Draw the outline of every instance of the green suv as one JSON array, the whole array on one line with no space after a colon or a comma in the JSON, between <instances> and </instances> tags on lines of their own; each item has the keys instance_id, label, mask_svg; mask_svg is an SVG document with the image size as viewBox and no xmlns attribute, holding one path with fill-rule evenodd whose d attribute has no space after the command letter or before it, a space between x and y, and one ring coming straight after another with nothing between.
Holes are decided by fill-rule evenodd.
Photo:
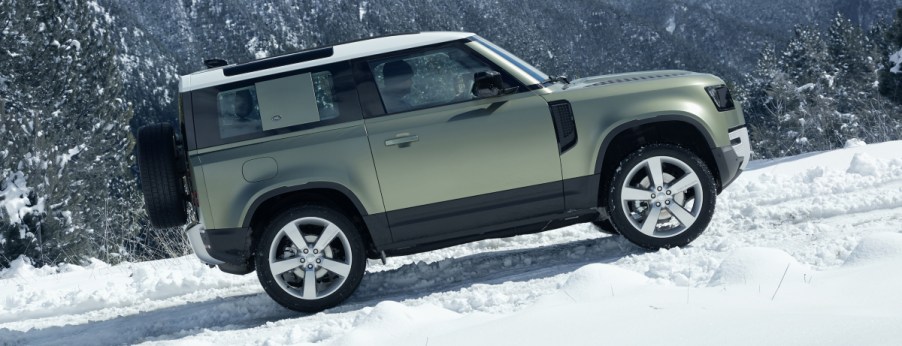
<instances>
[{"instance_id":1,"label":"green suv","mask_svg":"<svg viewBox=\"0 0 902 346\"><path fill-rule=\"evenodd\" d=\"M197 257L229 273L244 274L255 270L266 292L281 305L299 311L317 311L337 305L353 293L365 272L366 259L411 254L478 240L543 231L590 221L606 232L617 233L643 248L654 249L686 245L701 234L713 217L716 195L741 173L750 156L748 134L742 113L721 78L687 71L658 71L591 77L570 81L562 77L551 77L496 45L472 33L432 32L375 38L237 64L208 59L208 69L181 77L179 127L161 124L139 129L138 156L147 212L154 227L164 228L184 226Z\"/></svg>"}]
</instances>

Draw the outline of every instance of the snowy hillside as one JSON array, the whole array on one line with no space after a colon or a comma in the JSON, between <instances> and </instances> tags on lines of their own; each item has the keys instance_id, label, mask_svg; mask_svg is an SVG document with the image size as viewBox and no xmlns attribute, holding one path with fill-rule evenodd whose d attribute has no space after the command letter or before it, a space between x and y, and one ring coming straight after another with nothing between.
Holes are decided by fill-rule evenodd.
<instances>
[{"instance_id":1,"label":"snowy hillside","mask_svg":"<svg viewBox=\"0 0 902 346\"><path fill-rule=\"evenodd\" d=\"M902 142L896 141L762 162L758 161L718 198L717 212L707 232L687 248L645 252L616 237L602 235L587 223L540 234L478 242L418 255L389 259L388 265L372 262L357 293L345 305L316 315L303 315L283 309L265 295L253 274L235 277L206 267L192 257L109 266L99 261L84 267L34 268L20 260L0 275L0 344L120 344L139 343L199 345L240 344L430 345L503 344L555 345L560 344L669 344L673 345L774 344L898 344L902 332L902 187Z\"/></svg>"}]
</instances>

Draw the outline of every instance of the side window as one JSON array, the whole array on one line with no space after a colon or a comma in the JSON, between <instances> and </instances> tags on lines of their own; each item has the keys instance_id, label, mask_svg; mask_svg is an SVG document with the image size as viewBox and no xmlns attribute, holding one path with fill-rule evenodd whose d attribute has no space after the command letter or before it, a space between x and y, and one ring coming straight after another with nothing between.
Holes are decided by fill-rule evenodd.
<instances>
[{"instance_id":1,"label":"side window","mask_svg":"<svg viewBox=\"0 0 902 346\"><path fill-rule=\"evenodd\" d=\"M289 75L284 75L274 78L269 77L210 88L193 92L193 106L198 147L206 147L261 137L274 134L305 129L342 122L361 119L354 81L348 63L340 63Z\"/></svg>"},{"instance_id":2,"label":"side window","mask_svg":"<svg viewBox=\"0 0 902 346\"><path fill-rule=\"evenodd\" d=\"M489 64L457 46L450 46L401 56L372 60L368 62L387 113L395 113L471 100L475 98L472 92L474 73L493 70ZM505 87L516 85L505 79Z\"/></svg>"},{"instance_id":3,"label":"side window","mask_svg":"<svg viewBox=\"0 0 902 346\"><path fill-rule=\"evenodd\" d=\"M336 104L333 77L332 73L329 71L320 71L312 74L312 79L317 106L321 120L326 120L336 118L339 116L339 110Z\"/></svg>"},{"instance_id":4,"label":"side window","mask_svg":"<svg viewBox=\"0 0 902 346\"><path fill-rule=\"evenodd\" d=\"M253 86L221 92L217 96L217 100L219 111L218 123L221 138L228 138L262 131L261 120L256 88Z\"/></svg>"},{"instance_id":5,"label":"side window","mask_svg":"<svg viewBox=\"0 0 902 346\"><path fill-rule=\"evenodd\" d=\"M241 135L316 122L337 117L339 113L332 102L331 73L326 71L313 74L307 73L259 82L251 86L218 93L219 107L219 129L221 138L227 138Z\"/></svg>"}]
</instances>

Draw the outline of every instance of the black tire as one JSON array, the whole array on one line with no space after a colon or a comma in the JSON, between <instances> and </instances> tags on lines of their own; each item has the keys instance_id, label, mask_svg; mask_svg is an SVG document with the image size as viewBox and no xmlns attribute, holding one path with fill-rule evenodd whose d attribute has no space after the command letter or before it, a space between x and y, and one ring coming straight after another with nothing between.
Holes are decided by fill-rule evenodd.
<instances>
[{"instance_id":1,"label":"black tire","mask_svg":"<svg viewBox=\"0 0 902 346\"><path fill-rule=\"evenodd\" d=\"M623 160L613 177L608 198L607 208L611 222L618 233L639 246L653 250L685 246L698 237L707 227L714 213L716 196L716 183L707 165L694 153L684 148L669 144L653 144L641 148ZM655 177L651 174L654 161L664 182L661 190L651 184ZM695 181L692 186L684 189L676 183ZM633 201L632 196L640 195L648 192L648 198ZM623 190L629 190L625 196Z\"/></svg>"},{"instance_id":2,"label":"black tire","mask_svg":"<svg viewBox=\"0 0 902 346\"><path fill-rule=\"evenodd\" d=\"M185 170L178 168L184 163L179 162L173 128L168 124L155 124L142 127L138 132L138 160L142 190L144 197L146 211L153 226L159 228L169 228L184 225L187 220L187 200L182 179Z\"/></svg>"},{"instance_id":3,"label":"black tire","mask_svg":"<svg viewBox=\"0 0 902 346\"><path fill-rule=\"evenodd\" d=\"M366 256L364 244L357 227L348 217L333 209L315 205L307 205L302 207L294 207L283 212L266 226L257 244L255 256L255 262L259 281L269 296L282 306L296 311L313 313L338 305L349 297L357 288L364 274L366 263ZM336 226L342 235L336 235L318 252L314 251L317 241L326 231L327 226L321 223L321 219ZM296 225L305 244L298 246L283 229L289 229L288 224ZM327 269L327 259L344 266L349 265L346 276L341 276L331 269ZM282 268L291 268L277 275L273 275L273 262L290 261L302 261ZM308 278L313 274L314 296L309 296L305 291ZM303 253L304 245L311 251L307 254ZM316 266L310 271L306 270L308 265ZM322 267L318 264L317 257L322 259Z\"/></svg>"},{"instance_id":4,"label":"black tire","mask_svg":"<svg viewBox=\"0 0 902 346\"><path fill-rule=\"evenodd\" d=\"M619 235L619 234L611 222L609 218L605 220L597 221L592 221L592 224L596 226L600 232L613 235Z\"/></svg>"}]
</instances>

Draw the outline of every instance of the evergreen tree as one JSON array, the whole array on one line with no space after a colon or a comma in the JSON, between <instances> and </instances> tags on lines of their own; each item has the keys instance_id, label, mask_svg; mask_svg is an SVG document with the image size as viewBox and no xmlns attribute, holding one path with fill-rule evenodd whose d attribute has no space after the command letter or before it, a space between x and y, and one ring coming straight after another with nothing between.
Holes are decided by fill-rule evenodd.
<instances>
[{"instance_id":1,"label":"evergreen tree","mask_svg":"<svg viewBox=\"0 0 902 346\"><path fill-rule=\"evenodd\" d=\"M850 20L837 13L824 34L816 27L797 27L792 38L780 54L764 50L754 71L748 75L740 91L748 95L743 104L752 130L753 148L758 155L765 157L785 156L816 150L826 150L842 147L848 139L857 138L870 142L886 141L899 136L899 109L877 96L876 76L882 41L873 37L880 37L881 27L874 28L867 34Z\"/></svg>"},{"instance_id":2,"label":"evergreen tree","mask_svg":"<svg viewBox=\"0 0 902 346\"><path fill-rule=\"evenodd\" d=\"M25 201L24 208L15 209L20 215L5 215L0 221L0 229L5 229L0 266L22 254L29 256L38 264L81 261L85 256L98 256L104 252L119 253L119 246L134 228L131 212L121 213L119 209L136 210L138 206L134 191L122 190L123 186L134 186L134 175L128 170L131 141L127 124L131 114L121 98L122 87L109 34L109 25L100 9L85 1L60 0L35 3L7 0L0 0L5 11L3 19L12 30L3 35L3 46L12 58L0 61L0 70L16 72L10 79L8 95L11 99L4 120L0 141L11 144L3 160L4 191L20 190L17 197Z\"/></svg>"},{"instance_id":3,"label":"evergreen tree","mask_svg":"<svg viewBox=\"0 0 902 346\"><path fill-rule=\"evenodd\" d=\"M897 104L902 104L902 8L898 8L893 23L886 32L886 39L891 50L886 54L893 56L893 59L881 59L884 65L880 72L879 92Z\"/></svg>"},{"instance_id":4,"label":"evergreen tree","mask_svg":"<svg viewBox=\"0 0 902 346\"><path fill-rule=\"evenodd\" d=\"M746 76L745 83L739 86L736 94L745 96L740 98L750 129L750 134L752 138L753 151L759 156L768 157L780 156L787 149L779 138L784 131L782 127L784 115L790 110L798 107L798 102L793 92L796 88L788 82L786 73L782 70L777 52L773 46L767 46L763 50L754 70Z\"/></svg>"},{"instance_id":5,"label":"evergreen tree","mask_svg":"<svg viewBox=\"0 0 902 346\"><path fill-rule=\"evenodd\" d=\"M833 108L827 113L821 115L824 128L825 142L826 148L832 148L841 147L849 138L861 138L864 134L861 127L861 119L871 116L866 108L865 101L875 96L872 89L874 64L869 55L870 43L859 26L841 14L837 13L827 31L827 44L829 57L827 74L831 81L821 96L833 100Z\"/></svg>"},{"instance_id":6,"label":"evergreen tree","mask_svg":"<svg viewBox=\"0 0 902 346\"><path fill-rule=\"evenodd\" d=\"M777 75L772 82L769 92L774 101L782 104L784 113L775 115L781 133L777 134L776 140L782 143L778 152L779 156L791 155L809 151L827 149L823 142L825 131L824 114L833 108L833 99L821 97L824 90L832 86L832 78L827 72L829 64L829 53L826 43L817 27L796 27L794 34L778 63L779 69L783 73Z\"/></svg>"}]
</instances>

